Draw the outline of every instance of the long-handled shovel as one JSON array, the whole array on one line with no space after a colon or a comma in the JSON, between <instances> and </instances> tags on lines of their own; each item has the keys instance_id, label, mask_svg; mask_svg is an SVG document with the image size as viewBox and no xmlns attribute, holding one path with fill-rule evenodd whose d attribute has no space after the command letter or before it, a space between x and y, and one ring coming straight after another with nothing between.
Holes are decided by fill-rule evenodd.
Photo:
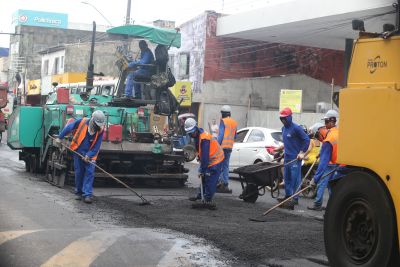
<instances>
[{"instance_id":1,"label":"long-handled shovel","mask_svg":"<svg viewBox=\"0 0 400 267\"><path fill-rule=\"evenodd\" d=\"M114 180L121 184L136 195L138 197L142 200L142 204L141 202L140 205L150 205L152 204L141 195L139 194L125 183L120 180L97 165L93 162L92 161L88 161L89 164L91 164ZM82 159L84 159L84 156L83 156L79 153L71 149L67 146L62 143L61 144L62 146L67 149L73 153L77 155ZM48 136L55 141L56 139L53 137L49 135Z\"/></svg>"},{"instance_id":2,"label":"long-handled shovel","mask_svg":"<svg viewBox=\"0 0 400 267\"><path fill-rule=\"evenodd\" d=\"M266 211L261 215L261 217L265 216L271 212L285 203L291 200L295 197L302 193L304 191L312 187L312 185L308 185L308 186L298 191L294 194L283 201L272 207ZM262 218L249 218L250 221L261 222L265 222L266 220ZM325 174L321 177L321 180L325 178L332 173L334 172L339 168L336 168L331 171ZM310 168L307 174L309 175L314 164L310 167Z\"/></svg>"}]
</instances>

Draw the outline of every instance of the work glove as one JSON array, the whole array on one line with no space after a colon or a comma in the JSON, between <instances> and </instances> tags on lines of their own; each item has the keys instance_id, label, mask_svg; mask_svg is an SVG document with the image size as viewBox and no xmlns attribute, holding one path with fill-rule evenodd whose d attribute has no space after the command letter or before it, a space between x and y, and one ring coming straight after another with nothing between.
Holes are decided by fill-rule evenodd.
<instances>
[{"instance_id":1,"label":"work glove","mask_svg":"<svg viewBox=\"0 0 400 267\"><path fill-rule=\"evenodd\" d=\"M297 159L299 160L303 160L305 157L305 153L301 152L297 155Z\"/></svg>"},{"instance_id":2,"label":"work glove","mask_svg":"<svg viewBox=\"0 0 400 267\"><path fill-rule=\"evenodd\" d=\"M83 160L87 163L91 162L90 161L90 157L86 155L87 156L84 156Z\"/></svg>"}]
</instances>

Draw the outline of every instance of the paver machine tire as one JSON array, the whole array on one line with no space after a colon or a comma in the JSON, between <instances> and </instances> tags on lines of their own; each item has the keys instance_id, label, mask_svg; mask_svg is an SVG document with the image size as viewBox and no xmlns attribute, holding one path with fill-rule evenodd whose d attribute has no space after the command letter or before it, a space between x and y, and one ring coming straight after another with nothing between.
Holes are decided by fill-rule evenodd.
<instances>
[{"instance_id":1,"label":"paver machine tire","mask_svg":"<svg viewBox=\"0 0 400 267\"><path fill-rule=\"evenodd\" d=\"M379 178L369 173L360 171L356 171L339 180L333 188L332 195L328 203L324 220L324 236L326 252L331 266L352 267L361 266L365 267L386 266L398 266L398 258L399 254L397 236L397 232L393 206L392 202Z\"/></svg>"}]
</instances>

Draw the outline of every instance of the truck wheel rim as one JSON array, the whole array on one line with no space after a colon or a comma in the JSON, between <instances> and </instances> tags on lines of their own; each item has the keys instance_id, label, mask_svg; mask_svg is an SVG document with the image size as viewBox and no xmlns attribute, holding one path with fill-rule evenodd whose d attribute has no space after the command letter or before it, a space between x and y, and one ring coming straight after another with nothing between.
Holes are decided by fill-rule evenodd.
<instances>
[{"instance_id":1,"label":"truck wheel rim","mask_svg":"<svg viewBox=\"0 0 400 267\"><path fill-rule=\"evenodd\" d=\"M378 238L378 233L374 214L366 201L362 199L358 199L351 202L348 206L344 215L343 225L344 245L346 252L354 262L358 264L368 262L376 249Z\"/></svg>"}]
</instances>

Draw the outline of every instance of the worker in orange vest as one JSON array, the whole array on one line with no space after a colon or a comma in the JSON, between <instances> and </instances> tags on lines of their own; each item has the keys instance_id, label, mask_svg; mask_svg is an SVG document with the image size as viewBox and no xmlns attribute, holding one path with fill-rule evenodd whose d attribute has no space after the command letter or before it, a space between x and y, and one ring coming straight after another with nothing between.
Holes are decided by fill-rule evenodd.
<instances>
[{"instance_id":1,"label":"worker in orange vest","mask_svg":"<svg viewBox=\"0 0 400 267\"><path fill-rule=\"evenodd\" d=\"M92 203L93 190L93 186L95 167L93 164L89 164L89 162L95 163L103 138L103 129L105 122L105 114L101 111L98 110L93 112L91 119L84 118L76 120L67 124L61 132L55 142L60 142L68 134L75 131L75 132L70 145L70 149L78 153L84 157L82 158L75 154L73 155L75 176L75 192L77 200L84 200L84 202L89 204Z\"/></svg>"},{"instance_id":2,"label":"worker in orange vest","mask_svg":"<svg viewBox=\"0 0 400 267\"><path fill-rule=\"evenodd\" d=\"M322 210L323 197L325 189L328 185L329 181L333 178L335 174L333 170L337 168L337 155L338 129L336 126L336 124L338 117L337 111L333 110L329 110L324 117L325 127L321 124L317 123L311 127L312 132L316 134L316 138L323 143L320 152L320 161L316 172L311 182L312 185L317 185L317 192L316 197L314 201L314 205L307 208L309 209L318 211ZM322 178L324 175L328 175L326 177ZM328 186L329 191L330 193L330 189Z\"/></svg>"},{"instance_id":3,"label":"worker in orange vest","mask_svg":"<svg viewBox=\"0 0 400 267\"><path fill-rule=\"evenodd\" d=\"M201 178L201 186L198 194L194 197L189 198L189 200L194 201L202 199L202 203L194 203L191 208L201 208L216 209L216 205L212 200L216 190L217 183L221 173L221 165L224 159L224 154L222 149L215 138L213 138L211 134L205 131L201 128L197 127L197 122L192 118L188 118L185 122L184 127L187 134L195 140L196 144L196 148L200 162L199 173L199 178Z\"/></svg>"},{"instance_id":4,"label":"worker in orange vest","mask_svg":"<svg viewBox=\"0 0 400 267\"><path fill-rule=\"evenodd\" d=\"M231 108L228 104L221 107L221 114L222 118L220 122L218 140L218 142L221 146L224 152L224 160L222 164L222 171L219 184L218 183L217 192L220 193L232 193L232 191L229 187L229 164L230 156L232 152L233 145L237 134L237 122L231 118Z\"/></svg>"}]
</instances>

